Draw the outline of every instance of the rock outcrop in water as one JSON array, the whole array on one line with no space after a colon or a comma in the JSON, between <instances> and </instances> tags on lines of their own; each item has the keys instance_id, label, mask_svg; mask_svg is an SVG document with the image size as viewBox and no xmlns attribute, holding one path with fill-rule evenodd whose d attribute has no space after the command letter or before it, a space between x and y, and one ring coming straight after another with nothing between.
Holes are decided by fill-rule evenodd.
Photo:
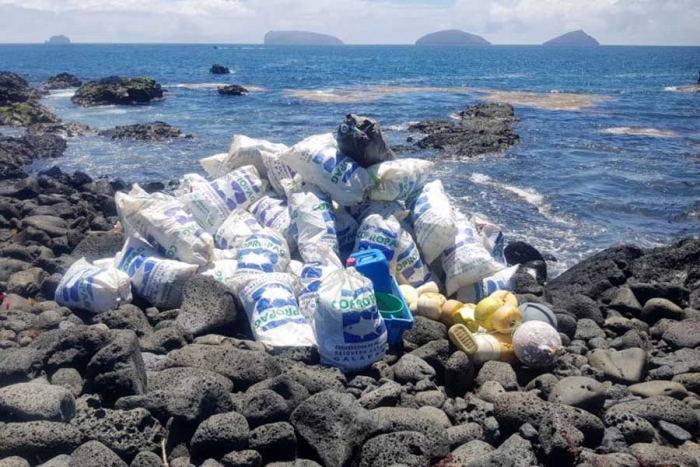
<instances>
[{"instance_id":1,"label":"rock outcrop in water","mask_svg":"<svg viewBox=\"0 0 700 467\"><path fill-rule=\"evenodd\" d=\"M494 103L474 105L459 113L460 120L456 122L449 120L427 121L411 125L408 130L428 135L414 143L419 147L424 149L429 148L443 150L451 156L458 157L471 157L485 153L494 153L509 148L517 142L520 137L512 130L512 123L516 121L513 108L510 104Z\"/></svg>"},{"instance_id":2,"label":"rock outcrop in water","mask_svg":"<svg viewBox=\"0 0 700 467\"><path fill-rule=\"evenodd\" d=\"M304 31L286 30L280 31L270 31L265 34L264 41L264 45L283 45L306 46L317 46L344 45L343 41L331 35Z\"/></svg>"},{"instance_id":3,"label":"rock outcrop in water","mask_svg":"<svg viewBox=\"0 0 700 467\"><path fill-rule=\"evenodd\" d=\"M600 46L599 42L594 38L586 33L582 30L575 31L572 31L545 42L543 45L548 46Z\"/></svg>"},{"instance_id":4,"label":"rock outcrop in water","mask_svg":"<svg viewBox=\"0 0 700 467\"><path fill-rule=\"evenodd\" d=\"M42 96L42 92L32 88L23 78L16 74L11 72L0 72L0 125L11 126L25 126L37 123L56 123L61 120L50 111L38 103L38 99Z\"/></svg>"},{"instance_id":5,"label":"rock outcrop in water","mask_svg":"<svg viewBox=\"0 0 700 467\"><path fill-rule=\"evenodd\" d=\"M230 74L230 70L229 68L217 63L217 64L212 65L212 66L209 71L209 73L214 74Z\"/></svg>"},{"instance_id":6,"label":"rock outcrop in water","mask_svg":"<svg viewBox=\"0 0 700 467\"><path fill-rule=\"evenodd\" d=\"M152 123L138 124L119 126L111 129L99 131L98 134L112 139L144 141L161 141L183 137L191 138L191 135L184 135L180 129L171 126L166 123L157 121Z\"/></svg>"},{"instance_id":7,"label":"rock outcrop in water","mask_svg":"<svg viewBox=\"0 0 700 467\"><path fill-rule=\"evenodd\" d=\"M430 45L435 46L479 46L490 45L490 42L484 39L483 37L465 32L460 30L452 29L431 33L423 36L416 41L416 45L421 46L426 46Z\"/></svg>"},{"instance_id":8,"label":"rock outcrop in water","mask_svg":"<svg viewBox=\"0 0 700 467\"><path fill-rule=\"evenodd\" d=\"M45 44L52 45L65 45L72 44L70 40L67 36L63 35L54 35L44 42Z\"/></svg>"},{"instance_id":9,"label":"rock outcrop in water","mask_svg":"<svg viewBox=\"0 0 700 467\"><path fill-rule=\"evenodd\" d=\"M78 87L82 85L82 81L74 75L67 73L60 73L50 77L45 84L44 88L48 90L58 90L63 89L74 88Z\"/></svg>"},{"instance_id":10,"label":"rock outcrop in water","mask_svg":"<svg viewBox=\"0 0 700 467\"><path fill-rule=\"evenodd\" d=\"M94 180L83 172L68 174L55 167L36 176L7 181L0 176L0 290L8 293L0 320L0 451L3 465L162 466L161 449L171 466L212 466L253 465L346 467L459 465L469 467L535 465L609 466L697 466L700 398L700 239L689 239L667 247L645 250L632 246L613 247L581 263L548 283L523 271L515 275L514 287L520 301L548 303L555 312L563 345L552 367L537 370L495 361L476 368L468 356L450 345L446 325L417 315L414 328L405 334L403 344L362 374L344 374L319 364L318 353L311 349L266 348L261 343L229 336L246 336L246 321L216 321L211 318L237 315L232 299L213 278L197 275L184 285L184 301L180 309L160 310L142 301L94 316L50 301L67 268L81 256L91 260L111 257L122 248L123 235L111 228L118 221L113 194L128 187L121 181ZM506 247L506 258L539 270L544 256L524 243ZM478 107L465 111L472 119L482 115L513 118L507 107ZM181 326L184 314L208 322L207 331L189 331Z\"/></svg>"},{"instance_id":11,"label":"rock outcrop in water","mask_svg":"<svg viewBox=\"0 0 700 467\"><path fill-rule=\"evenodd\" d=\"M72 102L81 106L86 107L105 105L125 105L142 104L150 102L153 100L163 98L163 91L160 85L153 78L139 77L130 78L113 76L82 84L71 99Z\"/></svg>"},{"instance_id":12,"label":"rock outcrop in water","mask_svg":"<svg viewBox=\"0 0 700 467\"><path fill-rule=\"evenodd\" d=\"M221 95L234 96L246 95L249 91L242 86L233 84L235 85L231 85L221 86L217 88L217 92Z\"/></svg>"}]
</instances>

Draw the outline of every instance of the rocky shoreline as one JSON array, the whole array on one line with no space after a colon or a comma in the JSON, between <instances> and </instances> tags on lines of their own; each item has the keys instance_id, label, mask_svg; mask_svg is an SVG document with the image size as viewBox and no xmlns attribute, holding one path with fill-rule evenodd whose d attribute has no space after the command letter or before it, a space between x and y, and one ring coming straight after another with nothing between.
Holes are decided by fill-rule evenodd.
<instances>
[{"instance_id":1,"label":"rocky shoreline","mask_svg":"<svg viewBox=\"0 0 700 467\"><path fill-rule=\"evenodd\" d=\"M505 250L510 263L525 265L515 279L515 292L521 301L548 303L555 312L564 346L553 367L539 370L493 361L478 368L448 340L446 325L418 316L400 348L391 348L384 359L360 374L346 375L320 364L316 351L287 347L269 351L253 340L236 298L220 282L198 275L186 282L181 308L162 311L138 300L108 313L93 315L59 306L52 298L63 273L81 256L91 260L112 256L122 247L123 234L113 228L117 221L114 193L129 188L123 180L94 179L82 172L67 174L56 167L28 176L23 166L39 157L59 157L65 149L65 140L55 135L36 135L0 140L0 290L6 293L0 314L0 466L135 466L329 466L560 466L699 466L700 456L700 239L690 239L650 251L627 245L606 249L547 282L546 259L526 243L514 243ZM480 118L475 112L462 118Z\"/></svg>"}]
</instances>

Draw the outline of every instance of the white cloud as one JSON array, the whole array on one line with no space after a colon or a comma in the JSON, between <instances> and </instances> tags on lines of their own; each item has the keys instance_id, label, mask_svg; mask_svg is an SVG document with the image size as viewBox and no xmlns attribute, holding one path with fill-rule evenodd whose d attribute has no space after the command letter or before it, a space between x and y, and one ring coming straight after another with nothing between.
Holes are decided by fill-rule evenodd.
<instances>
[{"instance_id":1,"label":"white cloud","mask_svg":"<svg viewBox=\"0 0 700 467\"><path fill-rule=\"evenodd\" d=\"M0 0L0 18L4 19L0 33L0 42L35 42L44 40L48 35L62 33L68 35L76 42L199 42L260 43L265 32L271 29L303 29L334 34L349 43L412 43L423 34L441 29L456 28L483 35L493 43L539 43L571 29L584 29L605 44L700 44L700 2L696 0L447 0L357 0L350 2L329 0Z\"/></svg>"}]
</instances>

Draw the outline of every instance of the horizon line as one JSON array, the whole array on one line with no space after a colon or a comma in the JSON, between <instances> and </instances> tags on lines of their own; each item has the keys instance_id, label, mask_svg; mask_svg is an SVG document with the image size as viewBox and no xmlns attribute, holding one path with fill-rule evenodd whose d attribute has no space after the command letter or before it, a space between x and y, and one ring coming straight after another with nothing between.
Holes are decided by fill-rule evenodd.
<instances>
[{"instance_id":1,"label":"horizon line","mask_svg":"<svg viewBox=\"0 0 700 467\"><path fill-rule=\"evenodd\" d=\"M695 45L685 44L643 44L621 43L590 45L545 45L545 43L498 43L466 45L420 45L413 43L353 43L312 45L306 44L300 45L288 44L242 43L208 42L74 42L72 41L68 44L53 44L43 41L41 42L0 42L0 45L42 45L54 47L77 45L179 45L242 46L290 47L332 47L355 46L399 46L429 48L445 47L443 48L485 48L491 46L545 46L548 48L564 48L568 47L587 48L608 47L608 46L619 47L700 47L700 44Z\"/></svg>"}]
</instances>

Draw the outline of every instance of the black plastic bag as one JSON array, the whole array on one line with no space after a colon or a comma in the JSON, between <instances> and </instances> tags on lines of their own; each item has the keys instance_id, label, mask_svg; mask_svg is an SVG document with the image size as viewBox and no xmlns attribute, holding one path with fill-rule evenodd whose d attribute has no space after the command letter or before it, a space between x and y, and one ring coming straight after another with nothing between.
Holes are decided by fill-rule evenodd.
<instances>
[{"instance_id":1,"label":"black plastic bag","mask_svg":"<svg viewBox=\"0 0 700 467\"><path fill-rule=\"evenodd\" d=\"M372 118L350 114L345 117L344 122L339 126L336 138L340 152L356 161L360 165L365 168L383 162L396 159L395 155L384 139L379 124Z\"/></svg>"}]
</instances>

